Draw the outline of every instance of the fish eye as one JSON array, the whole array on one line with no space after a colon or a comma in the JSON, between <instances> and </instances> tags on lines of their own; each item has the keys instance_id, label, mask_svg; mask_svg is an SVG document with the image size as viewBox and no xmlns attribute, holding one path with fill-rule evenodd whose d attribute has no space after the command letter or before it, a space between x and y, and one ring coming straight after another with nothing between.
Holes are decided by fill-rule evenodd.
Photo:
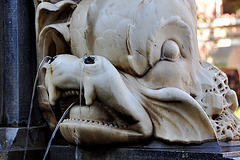
<instances>
[{"instance_id":1,"label":"fish eye","mask_svg":"<svg viewBox=\"0 0 240 160\"><path fill-rule=\"evenodd\" d=\"M168 41L165 41L162 47L161 53L162 52L161 56L161 60L176 61L180 56L181 55L180 50L178 45L175 41L171 40L166 40Z\"/></svg>"}]
</instances>

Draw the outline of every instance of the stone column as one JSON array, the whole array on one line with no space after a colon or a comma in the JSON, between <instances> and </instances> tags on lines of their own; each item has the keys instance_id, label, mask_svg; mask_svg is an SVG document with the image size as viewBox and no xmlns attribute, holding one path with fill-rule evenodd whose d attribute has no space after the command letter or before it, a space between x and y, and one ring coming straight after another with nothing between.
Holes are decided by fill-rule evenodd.
<instances>
[{"instance_id":1,"label":"stone column","mask_svg":"<svg viewBox=\"0 0 240 160\"><path fill-rule=\"evenodd\" d=\"M36 73L36 55L35 32L35 11L33 2L30 0L4 0L0 4L0 159L16 159L23 159L26 138L29 138L27 157L33 154L35 155L37 159L42 159L42 156L36 156L43 153L46 141L45 138L46 124L36 103L34 104L31 121L30 130L26 129L30 107L33 85Z\"/></svg>"},{"instance_id":2,"label":"stone column","mask_svg":"<svg viewBox=\"0 0 240 160\"><path fill-rule=\"evenodd\" d=\"M0 4L1 12L1 27L0 25L1 33L0 41L1 43L1 47L0 51L1 55L1 75L0 84L1 88L0 92L1 112L0 110L1 118L1 124L4 124L8 126L18 126L24 124L26 124L28 117L33 84L36 72L35 34L34 27L34 6L32 1L24 0L6 0L5 2Z\"/></svg>"},{"instance_id":3,"label":"stone column","mask_svg":"<svg viewBox=\"0 0 240 160\"><path fill-rule=\"evenodd\" d=\"M2 53L3 59L2 57L3 65L3 123L7 125L9 124L12 125L17 125L19 122L19 88L18 77L19 79L18 72L18 40L17 42L18 37L17 32L18 34L17 12L17 0L13 0L9 1L5 1L3 5L2 3L3 10L2 8L3 14L3 22L2 35L3 33L2 48L3 52Z\"/></svg>"},{"instance_id":4,"label":"stone column","mask_svg":"<svg viewBox=\"0 0 240 160\"><path fill-rule=\"evenodd\" d=\"M3 12L2 14L3 10L3 4L5 3L0 3L0 125L4 124L3 123L3 116L4 118L3 114L4 110L3 112L3 69L4 71L3 66L4 68L3 63Z\"/></svg>"}]
</instances>

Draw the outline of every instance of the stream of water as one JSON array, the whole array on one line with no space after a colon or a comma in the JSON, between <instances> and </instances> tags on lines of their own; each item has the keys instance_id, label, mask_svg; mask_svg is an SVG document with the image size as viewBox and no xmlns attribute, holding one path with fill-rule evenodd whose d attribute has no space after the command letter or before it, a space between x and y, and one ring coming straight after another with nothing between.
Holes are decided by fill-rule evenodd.
<instances>
[{"instance_id":1,"label":"stream of water","mask_svg":"<svg viewBox=\"0 0 240 160\"><path fill-rule=\"evenodd\" d=\"M72 107L77 101L74 102L66 109L58 123L53 133L52 134L51 139L50 139L46 150L44 155L43 160L45 160L48 154L49 150L51 146L52 141L56 134L58 129L59 129L60 124L63 120L64 118L68 113ZM81 67L79 83L80 88L78 89L80 90L79 93L79 111L80 117L78 118L81 118L81 110L82 94L82 78L81 78L84 66L84 61L87 56L85 55L82 60L81 65L82 65ZM79 159L78 144L78 140L79 142L78 138L80 137L76 136L75 143L76 143L75 152L75 160L78 160Z\"/></svg>"},{"instance_id":2,"label":"stream of water","mask_svg":"<svg viewBox=\"0 0 240 160\"><path fill-rule=\"evenodd\" d=\"M35 94L37 84L40 70L42 67L42 66L46 61L47 60L52 59L52 57L48 56L47 56L45 57L44 58L40 64L37 71L34 83L32 94L30 106L29 114L28 118L27 127L26 139L24 151L24 160L26 160L27 149L28 147L28 143L29 137L28 139L30 126L31 120L31 118L33 106Z\"/></svg>"},{"instance_id":3,"label":"stream of water","mask_svg":"<svg viewBox=\"0 0 240 160\"><path fill-rule=\"evenodd\" d=\"M78 160L79 159L78 146L78 137L76 137L75 142L76 140L75 144L76 142L75 153L75 160Z\"/></svg>"},{"instance_id":4,"label":"stream of water","mask_svg":"<svg viewBox=\"0 0 240 160\"><path fill-rule=\"evenodd\" d=\"M24 160L26 160L26 156L28 147L28 143L29 137L28 139L29 134L31 119L35 94L40 71L43 65L46 61L47 60L52 60L53 58L49 56L46 56L42 61L40 64L38 69L36 75L34 83L32 95L31 100L30 109L28 119L27 128L26 139L24 151ZM51 146L52 141L56 134L58 129L59 129L60 124L63 120L66 115L67 115L69 111L72 107L77 101L75 101L66 109L59 121L53 133L52 134L51 139L50 139L46 150L44 155L43 160L45 160L48 154L49 150ZM80 79L79 83L80 87L79 89L80 89L79 101L80 105L79 110L80 118L81 116L81 110L82 92L82 82L81 75L83 71L84 63L84 61L87 56L88 55L85 55L82 60L80 75ZM76 137L76 145L75 156L75 160L77 160L79 159L78 146L78 137Z\"/></svg>"},{"instance_id":5,"label":"stream of water","mask_svg":"<svg viewBox=\"0 0 240 160\"><path fill-rule=\"evenodd\" d=\"M60 125L65 117L68 113L69 111L72 107L77 101L76 101L72 103L65 111L59 121L53 133L52 134L51 138L50 139L46 150L44 155L43 160L45 160L48 154L49 150L51 146L52 141L56 134L58 129L59 129Z\"/></svg>"},{"instance_id":6,"label":"stream of water","mask_svg":"<svg viewBox=\"0 0 240 160\"><path fill-rule=\"evenodd\" d=\"M78 118L81 118L81 110L82 94L82 75L84 67L84 62L87 56L87 54L85 54L82 59L81 66L80 76L79 83L80 88L78 89L80 90L79 93L79 113L80 117ZM75 160L78 160L79 158L78 146L79 140L78 138L80 137L76 136L75 143L76 143L75 152ZM79 123L81 123L80 121Z\"/></svg>"}]
</instances>

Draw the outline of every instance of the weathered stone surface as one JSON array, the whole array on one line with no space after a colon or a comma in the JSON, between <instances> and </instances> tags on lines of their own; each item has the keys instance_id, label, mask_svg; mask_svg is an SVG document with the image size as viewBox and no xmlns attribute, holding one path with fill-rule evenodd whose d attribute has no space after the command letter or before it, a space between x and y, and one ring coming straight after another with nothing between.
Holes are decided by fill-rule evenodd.
<instances>
[{"instance_id":1,"label":"weathered stone surface","mask_svg":"<svg viewBox=\"0 0 240 160\"><path fill-rule=\"evenodd\" d=\"M26 127L14 127L16 128L10 127L1 127L0 130L0 153L1 160L12 160L10 159L19 160L17 159L22 160L24 156L24 151L26 147L26 154L27 160L33 159L33 157L37 158L38 159L42 159L48 139L47 138L48 129L46 125L42 125L44 126L30 127L28 132ZM28 136L28 144L29 145L25 146L27 138Z\"/></svg>"},{"instance_id":2,"label":"weathered stone surface","mask_svg":"<svg viewBox=\"0 0 240 160\"><path fill-rule=\"evenodd\" d=\"M29 113L30 104L32 92L33 84L36 72L36 64L35 45L34 12L34 7L33 3L26 0L13 0L7 1L7 0L0 4L1 11L0 22L1 22L0 27L1 36L0 37L0 57L1 61L0 66L0 113L1 116L0 121L0 125L5 126L11 126L26 125ZM33 113L35 114L32 119L32 123L42 124L41 118L42 118L38 108L36 106Z\"/></svg>"},{"instance_id":3,"label":"weathered stone surface","mask_svg":"<svg viewBox=\"0 0 240 160\"><path fill-rule=\"evenodd\" d=\"M239 143L237 144L233 144L226 146L222 146L222 149L216 142L206 143L202 145L193 145L187 146L172 144L170 145L157 142L154 142L150 144L145 146L138 146L118 147L114 146L108 147L82 148L79 148L76 155L76 147L72 146L59 146L53 145L50 150L49 157L51 160L74 159L77 154L78 159L86 160L87 159L111 159L120 160L124 159L128 160L133 159L144 159L155 160L159 159L164 160L170 160L168 159L175 160L183 159L194 160L203 160L205 159L210 160L214 160L233 159L240 156L240 152L239 151L240 147Z\"/></svg>"},{"instance_id":4,"label":"weathered stone surface","mask_svg":"<svg viewBox=\"0 0 240 160\"><path fill-rule=\"evenodd\" d=\"M3 45L0 45L0 124L4 123L3 122L3 114L4 110L3 107L4 109L3 104L3 82L4 76L3 78L4 72L3 73L4 68L3 70L4 64L3 66L4 62L3 57L4 59L3 52ZM3 29L4 15L2 14L0 14L0 30L2 33ZM3 34L0 34L0 44L3 44ZM0 4L0 9L3 10L3 3Z\"/></svg>"}]
</instances>

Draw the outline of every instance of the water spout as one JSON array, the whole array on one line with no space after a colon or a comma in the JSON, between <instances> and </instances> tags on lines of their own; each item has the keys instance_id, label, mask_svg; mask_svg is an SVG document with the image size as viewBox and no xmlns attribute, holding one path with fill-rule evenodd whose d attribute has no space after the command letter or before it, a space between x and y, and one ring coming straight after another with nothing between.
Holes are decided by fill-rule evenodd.
<instances>
[{"instance_id":1,"label":"water spout","mask_svg":"<svg viewBox=\"0 0 240 160\"><path fill-rule=\"evenodd\" d=\"M81 109L82 95L82 79L81 77L83 76L81 76L83 72L84 68L84 64L87 58L88 58L87 54L86 53L83 57L81 64L81 68L80 66L81 69L79 82L80 86L79 90L80 88L79 101L79 105L80 105L79 109L80 119L81 117ZM77 135L79 134L76 134L76 137L75 141L76 145L75 152L75 160L78 160L79 159L78 146L79 141L78 139L79 137Z\"/></svg>"},{"instance_id":2,"label":"water spout","mask_svg":"<svg viewBox=\"0 0 240 160\"><path fill-rule=\"evenodd\" d=\"M34 99L35 95L36 87L39 75L40 70L47 59L50 60L53 58L49 56L46 56L41 62L37 71L34 83L32 94L30 108L28 119L27 125L27 129L26 140L24 151L24 160L26 159L26 155L28 142L29 131L30 127L31 119L32 112Z\"/></svg>"},{"instance_id":3,"label":"water spout","mask_svg":"<svg viewBox=\"0 0 240 160\"><path fill-rule=\"evenodd\" d=\"M59 121L53 133L52 134L51 139L50 139L46 150L44 155L43 160L45 160L48 154L49 150L51 146L52 141L56 134L58 129L59 129L60 125L64 118L68 113L69 111L72 107L77 101L76 101L72 103L65 111Z\"/></svg>"},{"instance_id":4,"label":"water spout","mask_svg":"<svg viewBox=\"0 0 240 160\"><path fill-rule=\"evenodd\" d=\"M95 62L95 58L96 57L88 56L84 59L84 63L87 64L94 64Z\"/></svg>"}]
</instances>

